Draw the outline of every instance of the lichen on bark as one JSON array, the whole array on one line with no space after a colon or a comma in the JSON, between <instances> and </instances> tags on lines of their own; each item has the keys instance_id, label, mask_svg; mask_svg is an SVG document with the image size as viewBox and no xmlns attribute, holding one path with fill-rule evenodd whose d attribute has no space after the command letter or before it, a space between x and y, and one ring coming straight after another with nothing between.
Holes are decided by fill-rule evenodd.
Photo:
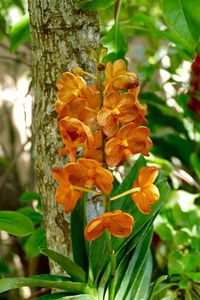
<instances>
[{"instance_id":1,"label":"lichen on bark","mask_svg":"<svg viewBox=\"0 0 200 300\"><path fill-rule=\"evenodd\" d=\"M42 199L47 235L47 246L70 257L71 253L70 230L69 223L64 220L64 215L62 207L57 204L54 199L55 189L55 183L51 175L51 170L53 165L63 166L64 161L58 156L57 151L62 145L57 129L57 125L56 114L54 110L54 105L56 97L56 89L55 84L62 72L70 70L76 65L80 66L88 71L94 70L94 63L88 58L87 53L88 48L93 48L99 44L99 23L96 13L90 12L85 12L75 9L75 5L77 1L71 0L28 0L28 6L30 18L31 41L32 45L33 77L35 96L35 100L33 116L33 125L35 141L35 157L37 186ZM51 262L51 272L55 274L62 272L59 267Z\"/></svg>"}]
</instances>

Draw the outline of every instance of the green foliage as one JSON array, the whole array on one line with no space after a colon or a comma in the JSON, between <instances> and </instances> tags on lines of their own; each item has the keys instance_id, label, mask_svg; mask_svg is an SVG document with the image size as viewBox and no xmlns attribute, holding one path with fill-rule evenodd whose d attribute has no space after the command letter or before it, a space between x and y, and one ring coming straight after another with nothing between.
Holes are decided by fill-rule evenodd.
<instances>
[{"instance_id":1,"label":"green foliage","mask_svg":"<svg viewBox=\"0 0 200 300\"><path fill-rule=\"evenodd\" d=\"M79 9L91 11L96 11L98 12L105 9L109 8L114 4L115 0L82 0L84 1L79 1L76 5L77 8Z\"/></svg>"},{"instance_id":2,"label":"green foliage","mask_svg":"<svg viewBox=\"0 0 200 300\"><path fill-rule=\"evenodd\" d=\"M157 180L157 185L160 191L161 197L158 203L153 206L152 214L147 216L143 216L134 205L127 196L118 201L114 201L112 205L113 210L121 208L134 216L136 223L132 234L129 238L123 239L112 238L112 243L116 253L116 284L115 299L121 299L124 297L131 300L134 296L136 300L147 297L151 278L152 266L152 261L150 251L150 247L152 236L152 223L165 200L169 189L166 183L166 179L161 173ZM24 286L34 286L54 288L60 289L65 291L69 294L56 295L54 299L84 299L81 294L84 294L85 299L97 299L102 300L106 299L108 291L108 283L111 277L111 259L108 253L107 242L100 237L90 245L83 243L86 247L84 254L90 265L85 270L79 265L68 258L52 250L44 248L40 252L45 255L61 266L67 273L70 277L61 276L43 275L32 276L27 278L4 279L0 280L0 292L6 291ZM130 188L137 177L140 169L146 163L142 155L131 169L122 183L112 194L120 193ZM80 218L79 223L81 230L76 230L77 218L84 209L84 200L77 202L77 206L71 221L74 234L78 235L77 240L84 240L83 239L83 232L85 225L85 220ZM43 227L38 227L25 243L25 248L28 256L31 257L37 254L30 250L33 248L37 249L40 242L40 238L44 232L41 232ZM77 245L77 241L72 244L76 258Z\"/></svg>"},{"instance_id":3,"label":"green foliage","mask_svg":"<svg viewBox=\"0 0 200 300\"><path fill-rule=\"evenodd\" d=\"M196 29L200 26L200 22L197 16L199 12L199 1L197 0L192 1L182 0L162 0L162 8L164 17L167 24L185 43L193 52L199 41L199 33Z\"/></svg>"},{"instance_id":4,"label":"green foliage","mask_svg":"<svg viewBox=\"0 0 200 300\"><path fill-rule=\"evenodd\" d=\"M9 233L20 237L29 235L32 233L33 233L34 228L34 224L33 223L29 218L22 214L18 212L10 211L0 211L0 230L3 230Z\"/></svg>"},{"instance_id":5,"label":"green foliage","mask_svg":"<svg viewBox=\"0 0 200 300\"><path fill-rule=\"evenodd\" d=\"M70 275L73 280L76 280L82 282L86 282L86 274L84 270L79 266L68 258L52 250L43 248L41 251L41 253L47 256L53 260L60 265L63 269L65 271Z\"/></svg>"},{"instance_id":6,"label":"green foliage","mask_svg":"<svg viewBox=\"0 0 200 300\"><path fill-rule=\"evenodd\" d=\"M29 19L29 15L24 15L17 24L16 24L11 28L10 35L10 45L11 51L15 52L17 50L21 43L25 42L30 40L30 36Z\"/></svg>"}]
</instances>

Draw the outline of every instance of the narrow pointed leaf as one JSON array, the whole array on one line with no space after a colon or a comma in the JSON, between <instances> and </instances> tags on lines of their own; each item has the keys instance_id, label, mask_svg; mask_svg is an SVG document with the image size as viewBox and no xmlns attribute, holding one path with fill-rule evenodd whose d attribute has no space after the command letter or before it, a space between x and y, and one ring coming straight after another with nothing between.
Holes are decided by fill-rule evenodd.
<instances>
[{"instance_id":1,"label":"narrow pointed leaf","mask_svg":"<svg viewBox=\"0 0 200 300\"><path fill-rule=\"evenodd\" d=\"M54 288L64 290L69 292L78 293L91 293L92 289L87 286L87 284L78 282L73 282L69 281L67 277L63 276L49 275L35 275L30 277L24 278L12 278L0 279L0 293L13 289L22 287L26 286L33 287L41 287Z\"/></svg>"},{"instance_id":2,"label":"narrow pointed leaf","mask_svg":"<svg viewBox=\"0 0 200 300\"><path fill-rule=\"evenodd\" d=\"M86 248L86 244L88 244L88 243L85 239L84 235L84 231L86 224L84 209L86 209L84 207L87 201L87 193L84 193L83 199L79 200L76 205L75 209L72 211L71 216L71 232L72 248L74 261L86 271L87 271L88 267L88 260Z\"/></svg>"},{"instance_id":3,"label":"narrow pointed leaf","mask_svg":"<svg viewBox=\"0 0 200 300\"><path fill-rule=\"evenodd\" d=\"M74 262L68 258L54 251L47 248L42 248L40 252L60 265L63 269L65 271L70 275L73 280L82 282L86 282L87 278L86 273L81 267Z\"/></svg>"},{"instance_id":4,"label":"narrow pointed leaf","mask_svg":"<svg viewBox=\"0 0 200 300\"><path fill-rule=\"evenodd\" d=\"M120 287L118 283L119 288L115 297L115 300L128 299L126 300L131 299L129 295L132 295L132 288L133 290L137 284L137 288L139 288L139 282L138 278L145 263L150 245L152 237L152 228L141 242L140 242L135 250L133 255L129 263L127 268L125 269L125 273L123 273L123 278L120 282ZM119 277L119 273L124 270L123 266L123 262L120 267L117 271L117 277Z\"/></svg>"},{"instance_id":5,"label":"narrow pointed leaf","mask_svg":"<svg viewBox=\"0 0 200 300\"><path fill-rule=\"evenodd\" d=\"M38 298L35 300L65 300L69 299L74 300L72 299L77 300L92 300L97 299L93 297L93 296L85 294L74 295L70 295L67 293L57 293L55 294L49 294Z\"/></svg>"},{"instance_id":6,"label":"narrow pointed leaf","mask_svg":"<svg viewBox=\"0 0 200 300\"><path fill-rule=\"evenodd\" d=\"M9 233L16 236L21 237L29 235L34 231L34 225L32 221L28 217L21 213L12 211L0 211L0 229Z\"/></svg>"}]
</instances>

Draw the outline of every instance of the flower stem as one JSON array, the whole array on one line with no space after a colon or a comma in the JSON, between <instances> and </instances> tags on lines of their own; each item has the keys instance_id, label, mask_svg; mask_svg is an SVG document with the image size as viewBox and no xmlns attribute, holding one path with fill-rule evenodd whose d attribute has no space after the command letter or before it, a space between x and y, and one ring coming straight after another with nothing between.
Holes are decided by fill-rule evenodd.
<instances>
[{"instance_id":1,"label":"flower stem","mask_svg":"<svg viewBox=\"0 0 200 300\"><path fill-rule=\"evenodd\" d=\"M113 201L126 195L136 192L140 191L141 188L139 187L135 187L137 188L133 188L120 194L115 196L111 198L110 197L110 201Z\"/></svg>"},{"instance_id":2,"label":"flower stem","mask_svg":"<svg viewBox=\"0 0 200 300\"><path fill-rule=\"evenodd\" d=\"M72 186L74 190L81 191L94 194L97 195L102 195L102 193L100 192L96 192L98 191L93 190L83 187Z\"/></svg>"}]
</instances>

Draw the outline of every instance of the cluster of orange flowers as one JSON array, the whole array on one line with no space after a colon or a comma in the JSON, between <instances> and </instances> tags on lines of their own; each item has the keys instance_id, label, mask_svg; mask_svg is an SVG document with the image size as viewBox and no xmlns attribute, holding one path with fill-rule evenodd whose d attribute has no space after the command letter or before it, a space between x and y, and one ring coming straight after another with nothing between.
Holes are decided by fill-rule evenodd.
<instances>
[{"instance_id":1,"label":"cluster of orange flowers","mask_svg":"<svg viewBox=\"0 0 200 300\"><path fill-rule=\"evenodd\" d=\"M145 117L147 113L146 106L141 104L138 99L139 87L137 75L128 71L124 60L118 60L113 63L109 62L105 65L104 79L95 83L89 87L81 75L89 74L79 68L74 68L73 73L65 72L57 82L57 97L55 108L58 114L58 125L64 147L58 151L60 155L70 155L70 161L63 169L56 167L53 168L52 175L58 181L58 185L55 197L58 203L63 204L66 213L72 211L83 192L91 192L98 195L105 194L108 198L113 188L112 184L114 180L112 173L107 167L115 167L122 162L129 156L138 153L148 156L148 149L152 146L152 142L149 136L150 132L148 128L142 125L147 123ZM119 210L111 212L106 212L102 215L88 224L85 230L85 235L88 240L93 240L100 236L105 229L108 229L112 235L119 237L125 237L130 235L134 221L132 216ZM157 167L146 167L141 169L138 178L130 192L135 203L142 213L149 214L151 210L150 205L159 199L159 191L153 183L158 173ZM109 200L114 200L120 197L114 197ZM95 189L90 190L95 186L99 191Z\"/></svg>"}]
</instances>

